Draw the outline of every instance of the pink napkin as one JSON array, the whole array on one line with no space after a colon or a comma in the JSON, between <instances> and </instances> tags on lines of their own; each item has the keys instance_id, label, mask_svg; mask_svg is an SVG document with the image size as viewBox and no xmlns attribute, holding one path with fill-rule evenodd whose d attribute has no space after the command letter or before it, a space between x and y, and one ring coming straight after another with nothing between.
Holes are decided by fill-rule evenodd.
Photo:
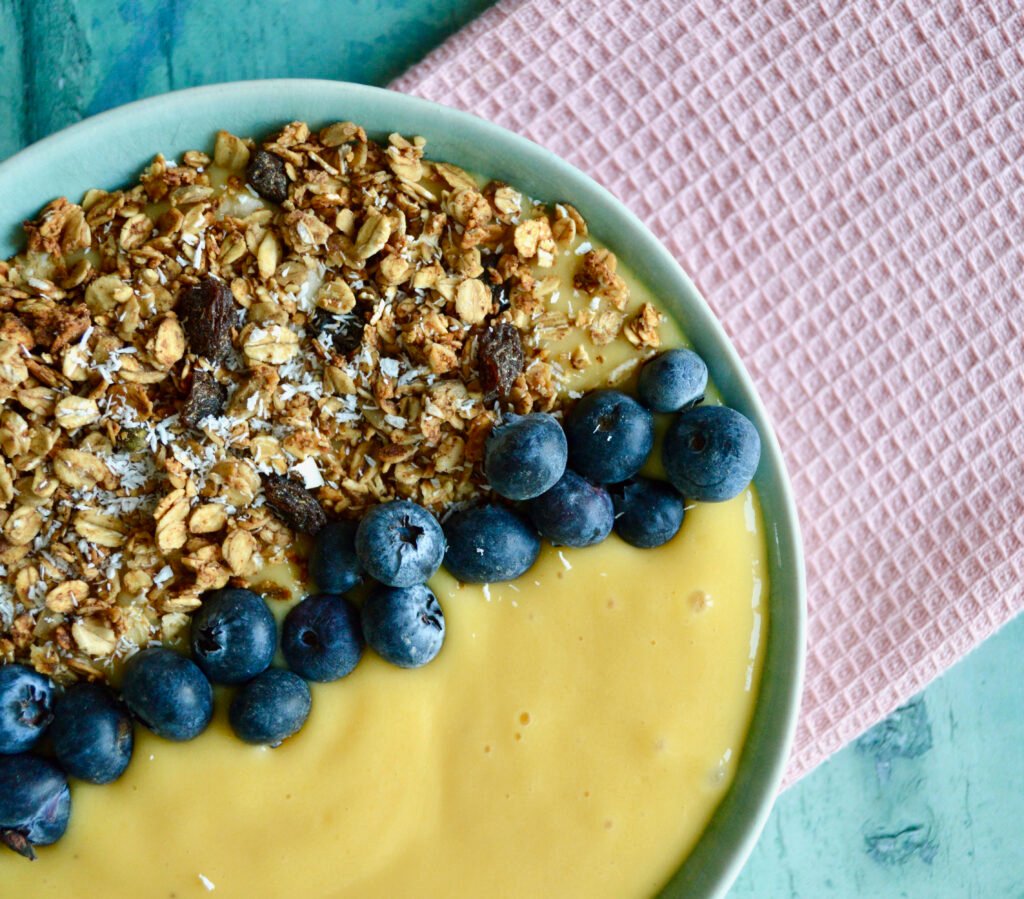
<instances>
[{"instance_id":1,"label":"pink napkin","mask_svg":"<svg viewBox=\"0 0 1024 899\"><path fill-rule=\"evenodd\" d=\"M520 0L491 9L399 80L394 87L474 112L538 141L607 185L659 235L703 291L745 360L774 421L795 486L808 558L810 619L808 680L789 782L799 777L921 688L1024 607L1024 19L1014 0L767 0Z\"/></svg>"}]
</instances>

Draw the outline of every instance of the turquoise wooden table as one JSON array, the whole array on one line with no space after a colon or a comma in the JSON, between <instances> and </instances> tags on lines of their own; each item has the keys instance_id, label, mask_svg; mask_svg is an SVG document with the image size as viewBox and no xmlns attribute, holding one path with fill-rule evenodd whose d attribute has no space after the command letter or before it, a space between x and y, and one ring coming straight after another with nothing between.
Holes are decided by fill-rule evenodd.
<instances>
[{"instance_id":1,"label":"turquoise wooden table","mask_svg":"<svg viewBox=\"0 0 1024 899\"><path fill-rule=\"evenodd\" d=\"M1024 899L1024 843L1020 836L1024 810L1024 705L1021 701L1024 619L1019 619L909 704L781 796L761 841L732 895L736 897L963 897ZM78 119L134 99L172 89L218 81L281 76L306 76L384 84L489 5L488 0L296 0L288 4L268 4L255 0L216 4L192 0L0 0L0 159Z\"/></svg>"}]
</instances>

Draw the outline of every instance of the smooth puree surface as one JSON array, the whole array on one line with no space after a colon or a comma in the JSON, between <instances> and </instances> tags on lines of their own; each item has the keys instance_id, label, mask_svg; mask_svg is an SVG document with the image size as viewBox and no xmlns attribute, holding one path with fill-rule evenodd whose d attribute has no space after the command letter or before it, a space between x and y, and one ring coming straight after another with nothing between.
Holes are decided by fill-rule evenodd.
<instances>
[{"instance_id":1,"label":"smooth puree surface","mask_svg":"<svg viewBox=\"0 0 1024 899\"><path fill-rule=\"evenodd\" d=\"M728 503L692 505L678 536L659 550L636 550L615 537L584 550L544 548L539 562L520 581L487 587L461 586L442 570L431 582L445 612L448 638L439 657L422 670L393 669L369 651L348 679L313 687L313 712L301 733L274 750L244 745L231 734L226 721L227 692L218 695L218 712L209 731L189 744L170 744L137 726L135 757L123 779L107 787L73 783L73 816L66 836L31 864L9 853L0 854L0 896L24 899L191 897L477 897L481 896L644 897L658 891L696 843L731 782L757 696L769 594L763 522L754 487ZM569 374L567 389L586 390L635 373L636 352L623 339L599 348L584 340L594 364ZM580 239L549 269L567 285L548 305L571 313L588 300L571 289ZM633 310L652 297L626 272ZM670 319L662 328L664 346L682 345L684 338ZM556 362L581 339L577 330L552 349ZM293 571L266 572L306 595ZM290 603L274 602L281 618ZM649 473L659 473L656 449Z\"/></svg>"},{"instance_id":2,"label":"smooth puree surface","mask_svg":"<svg viewBox=\"0 0 1024 899\"><path fill-rule=\"evenodd\" d=\"M546 550L536 567L518 582L484 588L459 585L442 571L432 582L446 612L447 642L437 661L418 671L399 671L369 653L352 675L342 682L315 686L312 716L301 734L274 751L242 744L228 731L221 695L215 724L192 744L171 744L138 728L135 759L122 780L106 788L75 783L73 820L64 839L30 864L8 853L0 863L0 894L21 897L147 897L226 896L646 896L656 891L694 844L730 782L756 696L768 585L759 510L752 491L729 502L692 508L678 537L662 549L637 550L616 539L586 550Z\"/></svg>"}]
</instances>

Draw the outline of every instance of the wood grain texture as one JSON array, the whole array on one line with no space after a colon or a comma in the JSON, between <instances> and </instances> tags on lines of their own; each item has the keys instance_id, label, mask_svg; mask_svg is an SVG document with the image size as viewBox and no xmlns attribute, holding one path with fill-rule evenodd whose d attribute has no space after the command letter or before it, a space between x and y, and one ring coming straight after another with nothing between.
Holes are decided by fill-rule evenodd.
<instances>
[{"instance_id":1,"label":"wood grain texture","mask_svg":"<svg viewBox=\"0 0 1024 899\"><path fill-rule=\"evenodd\" d=\"M486 7L490 0L312 0L273 5L259 0L236 0L228 6L193 0L0 0L0 160L32 142L85 117L136 99L171 90L215 82L268 77L313 77L384 85Z\"/></svg>"},{"instance_id":2,"label":"wood grain texture","mask_svg":"<svg viewBox=\"0 0 1024 899\"><path fill-rule=\"evenodd\" d=\"M1024 620L1016 621L906 707L783 795L747 868L731 894L736 897L963 897L1024 899L1024 852L1019 835L1024 814L1024 706L1021 702ZM237 0L228 7L193 0L0 0L0 159L85 116L166 90L220 81L284 76L328 78L384 84L488 5L490 0L298 0L286 4Z\"/></svg>"},{"instance_id":3,"label":"wood grain texture","mask_svg":"<svg viewBox=\"0 0 1024 899\"><path fill-rule=\"evenodd\" d=\"M1024 847L1020 835L1024 812L1024 710L1021 699L1024 618L1019 618L901 709L820 767L779 799L763 837L730 896L738 899L769 897L908 897L912 899L1022 899L1024 895Z\"/></svg>"}]
</instances>

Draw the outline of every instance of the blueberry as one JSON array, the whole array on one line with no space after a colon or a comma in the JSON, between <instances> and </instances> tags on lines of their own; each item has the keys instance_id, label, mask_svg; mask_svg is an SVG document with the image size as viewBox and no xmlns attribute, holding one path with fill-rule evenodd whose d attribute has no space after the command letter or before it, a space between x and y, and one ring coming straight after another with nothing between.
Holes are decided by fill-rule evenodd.
<instances>
[{"instance_id":1,"label":"blueberry","mask_svg":"<svg viewBox=\"0 0 1024 899\"><path fill-rule=\"evenodd\" d=\"M53 844L64 834L70 815L70 790L65 776L55 765L41 758L27 754L0 756L0 842L29 859L35 859L34 846Z\"/></svg>"},{"instance_id":2,"label":"blueberry","mask_svg":"<svg viewBox=\"0 0 1024 899\"><path fill-rule=\"evenodd\" d=\"M240 684L252 678L270 665L276 648L277 632L275 620L263 597L247 589L225 588L204 594L202 605L192 618L190 644L194 660L213 683L224 684Z\"/></svg>"},{"instance_id":3,"label":"blueberry","mask_svg":"<svg viewBox=\"0 0 1024 899\"><path fill-rule=\"evenodd\" d=\"M304 599L289 611L282 628L282 649L288 666L298 675L312 681L325 682L337 680L351 673L361 658L364 643L357 609L343 596L327 594L314 594Z\"/></svg>"},{"instance_id":4,"label":"blueberry","mask_svg":"<svg viewBox=\"0 0 1024 899\"><path fill-rule=\"evenodd\" d=\"M516 579L533 565L540 551L540 539L534 528L518 514L505 506L486 505L466 509L452 514L445 523L444 530L448 546L444 564L448 571L461 581L473 583L491 583Z\"/></svg>"},{"instance_id":5,"label":"blueberry","mask_svg":"<svg viewBox=\"0 0 1024 899\"><path fill-rule=\"evenodd\" d=\"M122 775L131 760L133 749L133 724L127 708L119 702L110 688L97 684L79 683L73 686L58 700L50 733L54 751L63 769L69 774L83 780L99 784L112 783Z\"/></svg>"},{"instance_id":6,"label":"blueberry","mask_svg":"<svg viewBox=\"0 0 1024 899\"><path fill-rule=\"evenodd\" d=\"M680 414L671 424L666 434L662 451L664 467L672 484L686 497L698 501L713 502L731 499L748 486L756 470L760 456L760 438L754 425L740 413L725 406L699 406Z\"/></svg>"},{"instance_id":7,"label":"blueberry","mask_svg":"<svg viewBox=\"0 0 1024 899\"><path fill-rule=\"evenodd\" d=\"M708 380L708 370L702 358L692 350L679 348L662 352L647 362L641 369L638 380L637 391L641 402L654 412L673 412L694 405L703 399Z\"/></svg>"},{"instance_id":8,"label":"blueberry","mask_svg":"<svg viewBox=\"0 0 1024 899\"><path fill-rule=\"evenodd\" d=\"M611 490L615 512L615 532L626 542L639 548L653 548L668 542L680 529L684 516L684 500L672 486L664 482L638 477Z\"/></svg>"},{"instance_id":9,"label":"blueberry","mask_svg":"<svg viewBox=\"0 0 1024 899\"><path fill-rule=\"evenodd\" d=\"M195 738L208 727L213 714L213 695L211 685L199 667L192 661L167 648L151 647L140 652L129 659L125 666L122 687L123 699L136 717L158 736L175 741L186 741Z\"/></svg>"},{"instance_id":10,"label":"blueberry","mask_svg":"<svg viewBox=\"0 0 1024 899\"><path fill-rule=\"evenodd\" d=\"M405 588L393 588L377 584L368 596L362 608L362 624L367 643L386 661L403 668L419 668L434 659L442 647L445 635L445 624L443 612L433 592L423 584Z\"/></svg>"},{"instance_id":11,"label":"blueberry","mask_svg":"<svg viewBox=\"0 0 1024 899\"><path fill-rule=\"evenodd\" d=\"M249 743L276 746L300 730L308 718L311 707L311 694L307 683L298 675L286 670L271 668L263 672L238 690L230 704L229 719L232 729L239 738Z\"/></svg>"},{"instance_id":12,"label":"blueberry","mask_svg":"<svg viewBox=\"0 0 1024 899\"><path fill-rule=\"evenodd\" d=\"M612 530L614 516L612 500L607 490L600 486L595 486L572 470L567 470L557 484L544 494L529 502L528 508L532 521L540 533L554 544L575 547L585 547L603 541Z\"/></svg>"},{"instance_id":13,"label":"blueberry","mask_svg":"<svg viewBox=\"0 0 1024 899\"><path fill-rule=\"evenodd\" d=\"M396 500L373 507L360 522L356 536L356 550L366 572L377 581L396 587L407 587L427 581L438 570L444 555L444 537L440 525L426 509L411 501Z\"/></svg>"},{"instance_id":14,"label":"blueberry","mask_svg":"<svg viewBox=\"0 0 1024 899\"><path fill-rule=\"evenodd\" d=\"M308 562L309 576L321 591L331 593L345 593L362 581L362 569L355 547L356 522L342 520L329 522L317 533Z\"/></svg>"},{"instance_id":15,"label":"blueberry","mask_svg":"<svg viewBox=\"0 0 1024 899\"><path fill-rule=\"evenodd\" d=\"M47 677L26 666L19 664L0 665L0 754L12 754L22 752L30 748L36 743L52 720L53 696L53 684Z\"/></svg>"},{"instance_id":16,"label":"blueberry","mask_svg":"<svg viewBox=\"0 0 1024 899\"><path fill-rule=\"evenodd\" d=\"M568 448L565 434L555 417L545 413L536 413L522 416L509 415L491 431L485 446L484 472L493 490L500 495L513 500L527 500L539 495L555 484L565 470L568 454Z\"/></svg>"},{"instance_id":17,"label":"blueberry","mask_svg":"<svg viewBox=\"0 0 1024 899\"><path fill-rule=\"evenodd\" d=\"M652 448L654 435L653 418L650 412L629 396L614 390L599 390L587 394L573 407L566 420L565 428L569 446L569 465L577 472L595 483L617 483L632 477L644 464Z\"/></svg>"}]
</instances>

